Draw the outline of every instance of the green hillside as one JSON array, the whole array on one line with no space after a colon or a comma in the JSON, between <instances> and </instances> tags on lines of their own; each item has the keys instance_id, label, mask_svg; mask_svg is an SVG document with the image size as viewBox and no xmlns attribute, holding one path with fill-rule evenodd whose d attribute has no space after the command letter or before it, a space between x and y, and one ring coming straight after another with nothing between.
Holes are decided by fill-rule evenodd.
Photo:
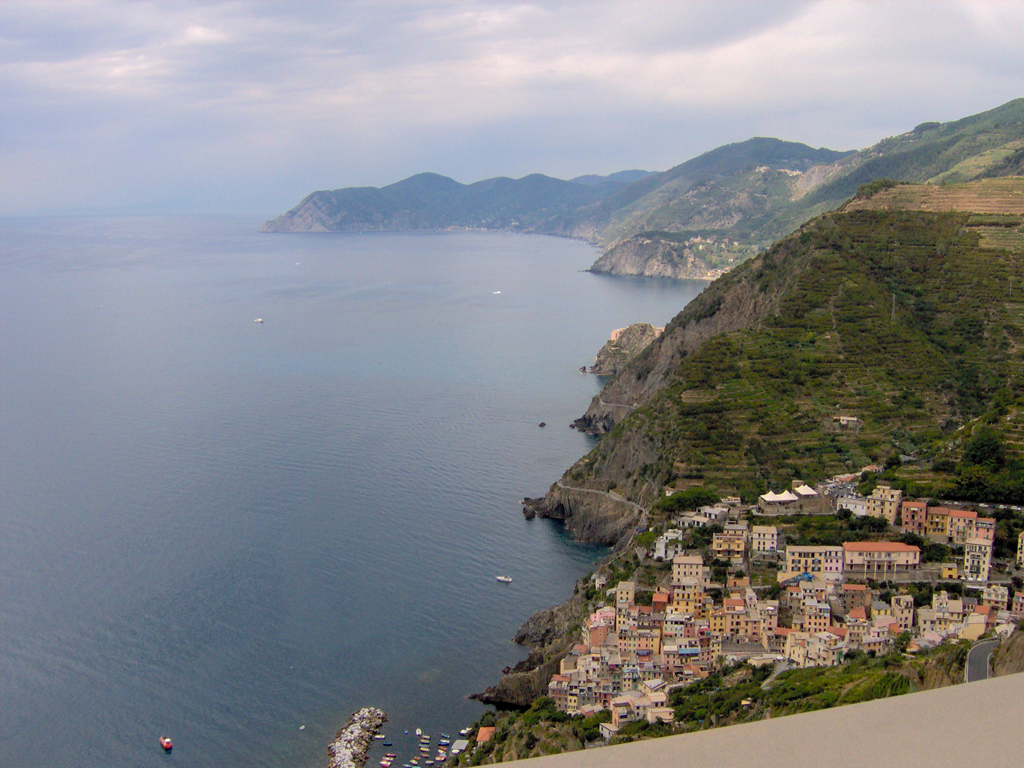
<instances>
[{"instance_id":1,"label":"green hillside","mask_svg":"<svg viewBox=\"0 0 1024 768\"><path fill-rule=\"evenodd\" d=\"M832 163L850 154L772 138L757 137L746 141L719 147L661 173L650 175L610 195L599 203L576 211L560 220L548 221L546 228L564 234L584 236L593 231L601 242L607 244L647 231L661 229L699 229L704 225L692 219L695 213L717 200L719 208L759 168L775 171L803 172L817 165ZM770 196L788 200L792 194L791 183L786 183L770 190ZM716 181L728 179L721 192ZM774 178L792 178L785 174L772 174ZM752 194L764 195L764 189Z\"/></svg>"},{"instance_id":2,"label":"green hillside","mask_svg":"<svg viewBox=\"0 0 1024 768\"><path fill-rule=\"evenodd\" d=\"M613 484L628 498L651 500L663 484L703 484L750 495L771 485L784 486L794 477L812 480L901 454L916 454L928 461L947 456L955 458L969 432L987 424L1008 440L1011 453L1021 444L1024 414L1018 407L1024 394L1024 254L1020 215L1014 213L1024 194L1024 178L967 184L955 190L961 206L998 208L1004 212L924 211L895 206L897 195L913 198L913 188L897 187L820 217L714 283L670 323L664 334L608 385L600 397L610 403L639 403L594 450L566 474L569 484L602 487ZM580 426L609 425L608 416L595 404ZM835 417L848 414L861 419L857 429L842 428ZM731 330L700 340L714 324Z\"/></svg>"},{"instance_id":3,"label":"green hillside","mask_svg":"<svg viewBox=\"0 0 1024 768\"><path fill-rule=\"evenodd\" d=\"M678 263L678 276L693 276L692 258L697 255L706 271L730 267L819 214L838 207L862 185L880 178L937 185L1024 173L1024 99L1017 99L990 111L949 123L925 123L902 135L890 137L862 151L836 155L836 160L822 160L812 165L769 163L731 169L723 163L715 166L723 172L693 183L691 176L670 177L677 169L646 179L612 195L591 207L604 214L599 223L588 218L587 209L574 213L579 218L576 233L600 242L607 252L591 269L600 272L664 276ZM695 254L693 231L701 231L706 240L710 229L712 242ZM646 251L653 265L648 267L637 254ZM766 154L766 145L757 145Z\"/></svg>"},{"instance_id":4,"label":"green hillside","mask_svg":"<svg viewBox=\"0 0 1024 768\"><path fill-rule=\"evenodd\" d=\"M517 179L499 177L465 185L438 174L422 173L382 188L366 187L314 192L306 197L292 210L266 223L261 232L355 231L397 231L442 229L454 227L530 230L552 217L592 203L627 185L625 181L605 180L590 184L571 182L536 174Z\"/></svg>"}]
</instances>

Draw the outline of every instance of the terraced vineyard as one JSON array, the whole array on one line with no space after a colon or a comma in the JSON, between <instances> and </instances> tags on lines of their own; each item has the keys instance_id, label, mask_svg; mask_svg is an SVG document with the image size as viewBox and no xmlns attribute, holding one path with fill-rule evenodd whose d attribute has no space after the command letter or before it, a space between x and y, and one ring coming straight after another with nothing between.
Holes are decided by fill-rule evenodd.
<instances>
[{"instance_id":1,"label":"terraced vineyard","mask_svg":"<svg viewBox=\"0 0 1024 768\"><path fill-rule=\"evenodd\" d=\"M705 484L750 495L770 485L783 486L794 476L809 480L859 467L898 453L934 456L954 451L979 416L998 427L1011 443L1024 444L1024 426L1015 405L1024 392L1024 178L1004 178L944 187L902 185L851 202L839 211L820 217L733 273L718 294L739 290L774 295L778 310L742 330L715 336L686 356L670 373L663 388L621 423L571 475L575 483L611 478L626 496L641 497L663 482ZM714 314L727 301L706 299L674 319L665 335ZM839 425L838 415L856 416L860 422L852 428ZM641 378L644 369L636 366L620 375ZM625 460L623 445L646 461Z\"/></svg>"}]
</instances>

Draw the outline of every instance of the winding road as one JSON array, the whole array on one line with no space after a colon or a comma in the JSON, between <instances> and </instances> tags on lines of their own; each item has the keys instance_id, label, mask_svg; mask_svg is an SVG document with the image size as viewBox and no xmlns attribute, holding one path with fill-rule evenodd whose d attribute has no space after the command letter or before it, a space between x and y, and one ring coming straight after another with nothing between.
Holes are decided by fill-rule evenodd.
<instances>
[{"instance_id":1,"label":"winding road","mask_svg":"<svg viewBox=\"0 0 1024 768\"><path fill-rule=\"evenodd\" d=\"M648 513L646 509L640 505L630 501L618 494L594 489L580 488L564 484L560 479L555 483L560 489L573 492L590 493L600 495L608 498L613 501L625 504L633 508L641 513L641 519L638 525L646 529L648 521Z\"/></svg>"},{"instance_id":2,"label":"winding road","mask_svg":"<svg viewBox=\"0 0 1024 768\"><path fill-rule=\"evenodd\" d=\"M996 639L979 642L969 650L965 667L965 681L969 683L987 679L989 675L990 660L993 652L1000 645L1000 640Z\"/></svg>"}]
</instances>

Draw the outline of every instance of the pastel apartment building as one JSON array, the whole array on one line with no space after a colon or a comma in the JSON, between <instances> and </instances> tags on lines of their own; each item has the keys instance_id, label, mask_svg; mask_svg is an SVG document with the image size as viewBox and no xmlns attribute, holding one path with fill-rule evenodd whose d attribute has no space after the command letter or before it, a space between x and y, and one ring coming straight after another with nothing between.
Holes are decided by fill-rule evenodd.
<instances>
[{"instance_id":1,"label":"pastel apartment building","mask_svg":"<svg viewBox=\"0 0 1024 768\"><path fill-rule=\"evenodd\" d=\"M911 631L914 625L915 611L914 598L908 594L900 594L898 595L893 595L890 601L893 618L898 625L900 631Z\"/></svg>"},{"instance_id":2,"label":"pastel apartment building","mask_svg":"<svg viewBox=\"0 0 1024 768\"><path fill-rule=\"evenodd\" d=\"M846 649L845 639L841 635L826 631L814 633L794 631L787 634L784 655L797 666L803 668L817 666L834 666L841 661Z\"/></svg>"},{"instance_id":3,"label":"pastel apartment building","mask_svg":"<svg viewBox=\"0 0 1024 768\"><path fill-rule=\"evenodd\" d=\"M845 495L837 498L835 504L837 510L847 509L855 516L860 517L867 516L869 508L867 499L863 497L854 495Z\"/></svg>"},{"instance_id":4,"label":"pastel apartment building","mask_svg":"<svg viewBox=\"0 0 1024 768\"><path fill-rule=\"evenodd\" d=\"M1022 531L1018 538L1017 554L1016 563L1018 569L1024 569L1024 531Z\"/></svg>"},{"instance_id":5,"label":"pastel apartment building","mask_svg":"<svg viewBox=\"0 0 1024 768\"><path fill-rule=\"evenodd\" d=\"M936 506L929 506L924 502L904 502L902 506L902 530L926 537L938 543L964 546L969 538L978 538L994 541L996 522L994 518L979 517L976 511Z\"/></svg>"},{"instance_id":6,"label":"pastel apartment building","mask_svg":"<svg viewBox=\"0 0 1024 768\"><path fill-rule=\"evenodd\" d=\"M965 607L962 599L952 597L945 591L940 591L933 594L931 607L921 607L917 613L917 620L920 631L925 632L946 632L962 624L965 618Z\"/></svg>"},{"instance_id":7,"label":"pastel apartment building","mask_svg":"<svg viewBox=\"0 0 1024 768\"><path fill-rule=\"evenodd\" d=\"M786 546L785 555L785 570L779 573L779 581L784 580L792 576L807 573L826 580L837 581L841 579L843 572L844 553L843 547L814 545L796 546Z\"/></svg>"},{"instance_id":8,"label":"pastel apartment building","mask_svg":"<svg viewBox=\"0 0 1024 768\"><path fill-rule=\"evenodd\" d=\"M756 554L764 554L773 553L778 550L778 529L774 526L753 526L751 532L751 551Z\"/></svg>"},{"instance_id":9,"label":"pastel apartment building","mask_svg":"<svg viewBox=\"0 0 1024 768\"><path fill-rule=\"evenodd\" d=\"M1024 619L1024 592L1016 592L1011 605L1010 612L1012 617L1019 621Z\"/></svg>"},{"instance_id":10,"label":"pastel apartment building","mask_svg":"<svg viewBox=\"0 0 1024 768\"><path fill-rule=\"evenodd\" d=\"M993 542L983 538L968 538L964 546L963 571L966 580L976 582L987 582L989 578L993 546Z\"/></svg>"},{"instance_id":11,"label":"pastel apartment building","mask_svg":"<svg viewBox=\"0 0 1024 768\"><path fill-rule=\"evenodd\" d=\"M985 586L982 594L981 605L988 606L996 610L1007 610L1010 600L1008 587L1003 585L990 584Z\"/></svg>"},{"instance_id":12,"label":"pastel apartment building","mask_svg":"<svg viewBox=\"0 0 1024 768\"><path fill-rule=\"evenodd\" d=\"M672 563L672 585L682 584L684 579L692 578L697 579L699 583L706 584L710 574L710 569L705 567L701 555L691 555L679 554L674 557Z\"/></svg>"},{"instance_id":13,"label":"pastel apartment building","mask_svg":"<svg viewBox=\"0 0 1024 768\"><path fill-rule=\"evenodd\" d=\"M867 499L868 508L867 515L884 519L893 526L902 501L902 491L886 485L878 484Z\"/></svg>"},{"instance_id":14,"label":"pastel apartment building","mask_svg":"<svg viewBox=\"0 0 1024 768\"><path fill-rule=\"evenodd\" d=\"M749 534L746 525L733 523L725 526L723 532L714 534L711 548L715 557L725 559L742 559L746 551Z\"/></svg>"},{"instance_id":15,"label":"pastel apartment building","mask_svg":"<svg viewBox=\"0 0 1024 768\"><path fill-rule=\"evenodd\" d=\"M920 564L921 551L918 547L898 542L848 542L843 544L843 573L846 578L855 578L883 580L893 573L916 570Z\"/></svg>"},{"instance_id":16,"label":"pastel apartment building","mask_svg":"<svg viewBox=\"0 0 1024 768\"><path fill-rule=\"evenodd\" d=\"M912 533L924 537L926 536L926 516L928 504L926 500L907 500L902 502L901 507L901 529L905 532Z\"/></svg>"}]
</instances>

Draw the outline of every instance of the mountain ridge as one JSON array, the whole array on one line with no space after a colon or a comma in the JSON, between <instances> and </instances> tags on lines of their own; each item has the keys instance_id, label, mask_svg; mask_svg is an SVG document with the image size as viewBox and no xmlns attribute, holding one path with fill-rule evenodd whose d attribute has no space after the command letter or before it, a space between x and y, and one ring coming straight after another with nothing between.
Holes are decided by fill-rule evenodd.
<instances>
[{"instance_id":1,"label":"mountain ridge","mask_svg":"<svg viewBox=\"0 0 1024 768\"><path fill-rule=\"evenodd\" d=\"M484 228L572 237L600 246L603 254L590 268L592 272L672 278L713 278L748 259L815 216L838 207L862 185L881 177L935 185L1024 172L1024 97L984 112L945 123L927 122L858 151L836 151L762 136L718 147L662 172L624 171L605 176L587 175L567 181L535 173L518 179L499 177L463 184L438 174L419 174L386 186L322 190L308 195L295 208L262 226L264 232L343 231L402 231L418 229Z\"/></svg>"}]
</instances>

